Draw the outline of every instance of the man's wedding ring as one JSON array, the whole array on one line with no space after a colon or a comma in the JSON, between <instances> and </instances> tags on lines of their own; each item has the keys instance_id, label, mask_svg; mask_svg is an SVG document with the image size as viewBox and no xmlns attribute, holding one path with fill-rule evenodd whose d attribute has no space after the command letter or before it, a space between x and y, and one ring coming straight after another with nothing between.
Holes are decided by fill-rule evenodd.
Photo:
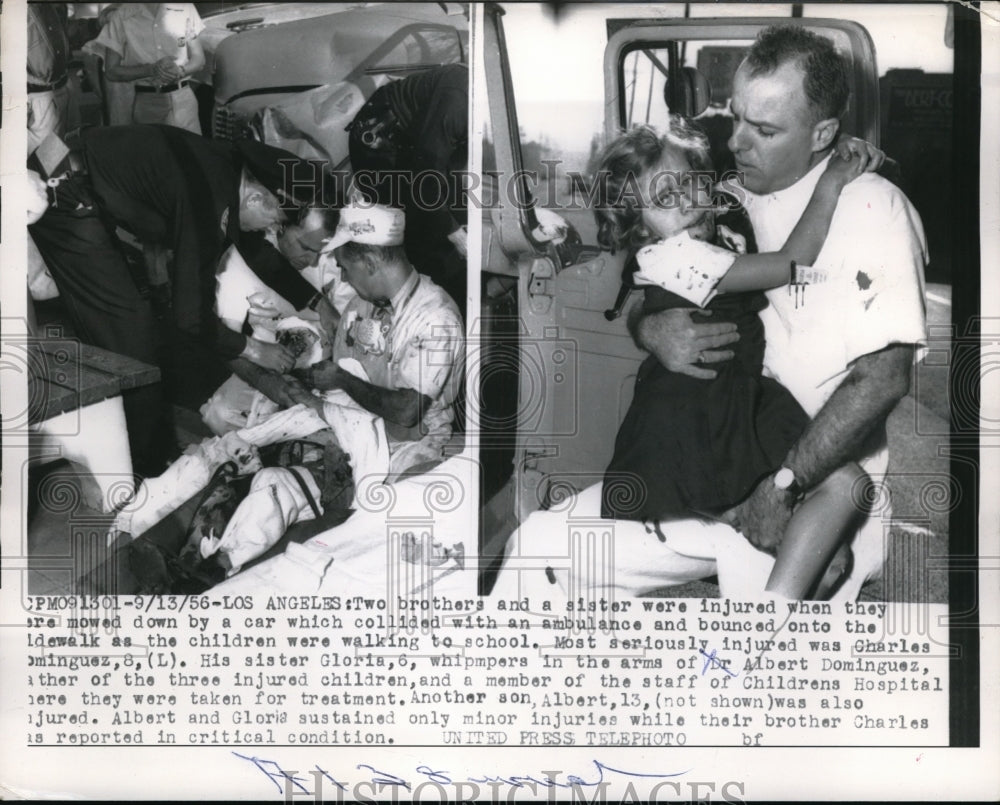
<instances>
[{"instance_id":1,"label":"man's wedding ring","mask_svg":"<svg viewBox=\"0 0 1000 805\"><path fill-rule=\"evenodd\" d=\"M705 363L704 351L700 351L697 356L695 362L696 364L701 365Z\"/></svg>"}]
</instances>

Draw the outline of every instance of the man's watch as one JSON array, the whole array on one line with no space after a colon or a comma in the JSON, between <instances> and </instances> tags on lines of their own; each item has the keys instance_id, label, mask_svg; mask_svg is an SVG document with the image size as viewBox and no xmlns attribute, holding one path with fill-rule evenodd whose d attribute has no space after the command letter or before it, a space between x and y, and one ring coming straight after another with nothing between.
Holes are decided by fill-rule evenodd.
<instances>
[{"instance_id":1,"label":"man's watch","mask_svg":"<svg viewBox=\"0 0 1000 805\"><path fill-rule=\"evenodd\" d=\"M796 499L802 496L803 492L802 488L796 479L793 470L783 466L777 471L773 477L774 486L779 490L787 493Z\"/></svg>"}]
</instances>

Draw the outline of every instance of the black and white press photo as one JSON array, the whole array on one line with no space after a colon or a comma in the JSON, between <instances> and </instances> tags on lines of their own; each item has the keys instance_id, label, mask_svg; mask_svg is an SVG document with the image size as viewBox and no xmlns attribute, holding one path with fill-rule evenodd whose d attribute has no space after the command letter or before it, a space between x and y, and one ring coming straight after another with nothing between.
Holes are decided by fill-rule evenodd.
<instances>
[{"instance_id":1,"label":"black and white press photo","mask_svg":"<svg viewBox=\"0 0 1000 805\"><path fill-rule=\"evenodd\" d=\"M496 602L548 602L538 617L573 634L564 644L615 660L623 646L683 667L683 652L696 647L707 670L720 665L716 642L738 657L721 662L726 684L757 696L712 696L713 708L739 704L741 716L705 715L702 702L672 701L694 743L846 745L929 741L963 745L979 740L977 643L957 613L979 613L981 589L961 568L978 553L978 452L978 346L980 282L978 121L979 19L948 5L926 5L524 4L491 5L483 15L488 98L483 173L496 193L483 221L483 329L489 334L480 389L483 418L480 590ZM846 716L825 692L788 700L786 690L928 693L934 715L903 736L911 721L873 714L869 698L848 699ZM888 674L901 648L886 635L918 635L934 659L913 668L933 681L926 687L865 676ZM666 613L649 634L629 616L636 611ZM863 615L834 623L796 621L804 613Z\"/></svg>"},{"instance_id":2,"label":"black and white press photo","mask_svg":"<svg viewBox=\"0 0 1000 805\"><path fill-rule=\"evenodd\" d=\"M465 575L463 523L447 526L470 504L471 463L463 457L467 225L456 177L468 170L469 24L468 7L412 4L369 9L343 4L90 4L28 3L28 172L31 201L26 356L29 382L26 550L31 594L195 594L226 584L301 588L300 565L281 558L289 541L308 554L311 569L326 566L352 540L350 571L362 589L383 590L389 540L405 575L452 584ZM404 510L409 518L440 516L434 525L386 529ZM349 521L350 540L315 538ZM441 512L423 502L429 493L448 500ZM236 577L255 566L253 581Z\"/></svg>"},{"instance_id":3,"label":"black and white press photo","mask_svg":"<svg viewBox=\"0 0 1000 805\"><path fill-rule=\"evenodd\" d=\"M996 391L1000 2L288 2L96 3L8 0L0 7L0 426L0 796L6 799L259 800L282 802L744 802L762 800L996 799L997 612Z\"/></svg>"},{"instance_id":4,"label":"black and white press photo","mask_svg":"<svg viewBox=\"0 0 1000 805\"><path fill-rule=\"evenodd\" d=\"M946 5L915 8L900 36L902 10L876 5L797 5L782 9L690 4L639 10L632 6L514 5L486 18L504 46L487 50L490 129L485 155L496 162L500 214L484 220L484 320L495 330L498 356L518 355L485 378L482 400L511 454L485 466L484 553L497 557L481 581L488 590L501 563L498 583L557 593L598 588L622 595L755 597L762 594L791 599L948 602L949 573L927 573L927 559L949 553L949 519L966 499L949 461L952 410L970 401L948 395L952 333L967 329L965 299L978 287L978 266L965 252L958 179L951 167L952 152L964 134L956 119L955 19ZM575 522L599 532L588 561L566 553ZM551 67L546 82L535 80L543 62ZM955 319L952 292L963 295Z\"/></svg>"}]
</instances>

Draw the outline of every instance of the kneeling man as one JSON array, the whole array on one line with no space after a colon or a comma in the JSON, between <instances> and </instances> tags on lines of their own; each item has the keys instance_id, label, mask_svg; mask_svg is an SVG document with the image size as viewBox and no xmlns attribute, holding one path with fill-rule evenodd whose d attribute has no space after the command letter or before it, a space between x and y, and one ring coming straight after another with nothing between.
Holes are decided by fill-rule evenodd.
<instances>
[{"instance_id":1,"label":"kneeling man","mask_svg":"<svg viewBox=\"0 0 1000 805\"><path fill-rule=\"evenodd\" d=\"M342 389L360 406L384 419L390 454L389 482L403 474L421 472L445 460L444 447L451 437L455 415L454 405L463 381L465 345L461 315L451 297L428 277L417 272L407 258L403 246L404 217L401 211L387 207L357 204L341 210L340 224L331 244L343 278L359 294L346 306L334 340L332 361L321 362L303 373L307 387L323 391ZM367 382L338 366L340 360L355 358L367 372ZM313 395L301 393L297 400L315 406L322 402Z\"/></svg>"}]
</instances>

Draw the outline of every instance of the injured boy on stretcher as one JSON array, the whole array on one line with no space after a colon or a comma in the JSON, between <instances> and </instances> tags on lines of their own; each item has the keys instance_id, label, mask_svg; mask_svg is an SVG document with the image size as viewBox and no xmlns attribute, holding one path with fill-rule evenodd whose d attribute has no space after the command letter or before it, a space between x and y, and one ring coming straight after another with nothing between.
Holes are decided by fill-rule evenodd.
<instances>
[{"instance_id":1,"label":"injured boy on stretcher","mask_svg":"<svg viewBox=\"0 0 1000 805\"><path fill-rule=\"evenodd\" d=\"M216 435L190 450L159 477L145 480L132 502L119 512L110 539L124 532L132 538L133 571L143 592L177 592L178 576L188 576L192 587L204 588L237 570L275 545L295 523L322 518L327 527L345 519L365 489L427 472L444 461L454 422L454 404L463 380L465 346L461 316L453 300L429 278L416 272L403 252L404 213L392 208L358 203L342 208L336 230L321 249L339 265L340 281L326 288L329 301L340 306L336 332L328 331L330 318L292 311L277 294L254 288L246 298L246 318L258 342L281 345L296 361L287 375L243 360L234 364L235 373L201 409L204 421ZM178 558L156 544L140 544L139 538L182 504L200 495ZM218 303L219 316L230 327L244 324L231 298L236 265L219 274L219 286L231 292ZM142 577L151 575L143 563L154 567L152 588ZM344 295L345 283L355 292Z\"/></svg>"}]
</instances>

